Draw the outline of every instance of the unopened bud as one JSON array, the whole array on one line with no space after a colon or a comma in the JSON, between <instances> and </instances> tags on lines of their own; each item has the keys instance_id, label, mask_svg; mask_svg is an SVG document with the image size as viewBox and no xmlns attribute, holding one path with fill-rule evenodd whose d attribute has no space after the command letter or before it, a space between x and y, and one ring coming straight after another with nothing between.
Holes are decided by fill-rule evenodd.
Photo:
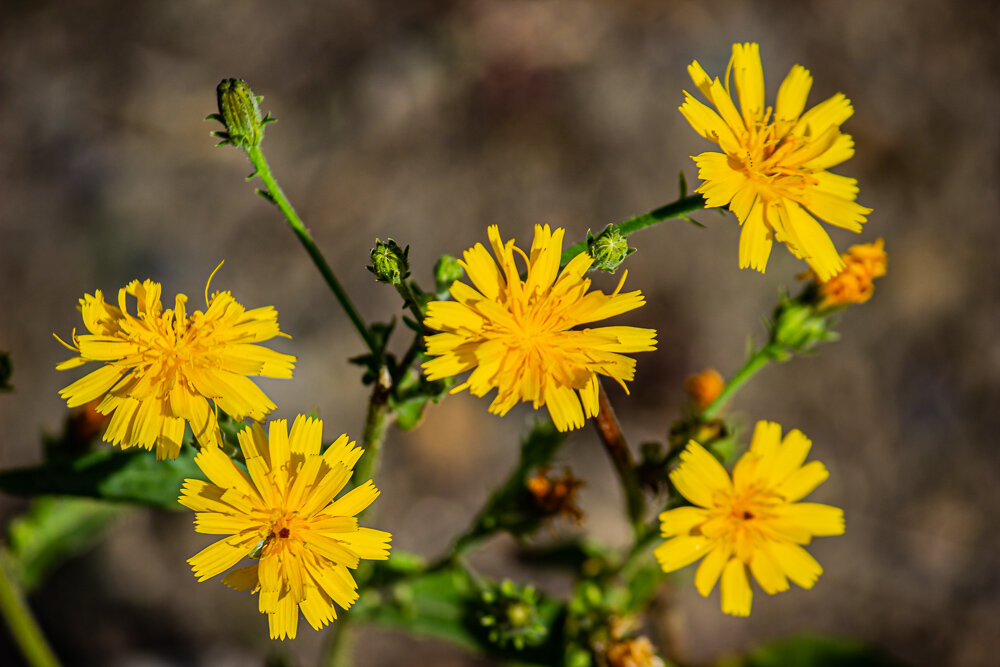
<instances>
[{"instance_id":1,"label":"unopened bud","mask_svg":"<svg viewBox=\"0 0 1000 667\"><path fill-rule=\"evenodd\" d=\"M398 286L409 276L408 262L407 258L409 247L401 248L394 240L388 239L385 243L376 238L376 244L371 253L372 265L367 267L376 277L376 281Z\"/></svg>"},{"instance_id":2,"label":"unopened bud","mask_svg":"<svg viewBox=\"0 0 1000 667\"><path fill-rule=\"evenodd\" d=\"M218 113L209 115L209 119L217 120L225 126L225 130L212 133L222 139L219 145L231 144L247 151L259 145L263 139L264 125L273 121L268 114L262 118L258 103L264 98L256 96L246 82L239 79L231 78L222 80L217 87Z\"/></svg>"},{"instance_id":3,"label":"unopened bud","mask_svg":"<svg viewBox=\"0 0 1000 667\"><path fill-rule=\"evenodd\" d=\"M628 248L627 238L613 226L609 225L596 238L588 231L587 237L588 253L594 260L591 268L612 273L617 269L627 256L635 252L635 248Z\"/></svg>"},{"instance_id":4,"label":"unopened bud","mask_svg":"<svg viewBox=\"0 0 1000 667\"><path fill-rule=\"evenodd\" d=\"M435 265L434 269L435 283L435 290L440 298L444 298L453 282L461 279L464 275L464 271L457 258L447 254L441 256Z\"/></svg>"},{"instance_id":5,"label":"unopened bud","mask_svg":"<svg viewBox=\"0 0 1000 667\"><path fill-rule=\"evenodd\" d=\"M504 580L498 588L490 588L481 593L479 608L475 613L481 625L486 631L490 642L502 647L512 644L515 649L520 650L527 646L539 645L548 636L548 629L538 616L538 594L531 585L519 589L511 580Z\"/></svg>"},{"instance_id":6,"label":"unopened bud","mask_svg":"<svg viewBox=\"0 0 1000 667\"><path fill-rule=\"evenodd\" d=\"M773 327L771 333L771 341L781 348L779 361L786 358L784 351L792 351L801 352L810 350L818 343L834 339L836 334L828 329L826 317L818 313L815 306L811 304L785 298L780 302L775 311Z\"/></svg>"}]
</instances>

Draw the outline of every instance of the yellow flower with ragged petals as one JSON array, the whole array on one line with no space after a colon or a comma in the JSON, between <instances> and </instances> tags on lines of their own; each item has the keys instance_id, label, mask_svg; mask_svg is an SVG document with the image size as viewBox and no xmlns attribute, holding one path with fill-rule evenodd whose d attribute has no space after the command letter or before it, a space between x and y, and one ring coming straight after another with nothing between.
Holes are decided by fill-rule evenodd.
<instances>
[{"instance_id":1,"label":"yellow flower with ragged petals","mask_svg":"<svg viewBox=\"0 0 1000 667\"><path fill-rule=\"evenodd\" d=\"M229 536L207 547L188 561L200 582L228 570L248 556L259 557L259 562L229 572L222 582L237 590L259 592L259 610L268 615L271 639L295 638L299 613L317 630L337 618L335 604L346 610L358 599L357 584L350 571L358 566L361 559L387 560L391 535L383 531L358 526L357 515L370 505L380 493L369 480L334 500L349 480L362 451L343 434L321 454L322 421L299 415L289 431L285 420L271 421L268 436L259 423L242 430L238 436L249 476L217 447L202 449L194 460L211 482L186 479L178 502L196 512L196 532Z\"/></svg>"},{"instance_id":2,"label":"yellow flower with ragged petals","mask_svg":"<svg viewBox=\"0 0 1000 667\"><path fill-rule=\"evenodd\" d=\"M854 140L839 128L854 112L850 102L841 92L803 113L813 78L806 69L796 64L781 85L774 108L764 106L764 77L757 43L734 44L724 83L710 78L696 60L687 69L697 87L716 108L716 112L686 92L680 111L700 135L719 144L723 152L706 152L694 157L703 183L697 188L710 208L728 205L742 226L739 248L739 265L764 272L774 238L785 243L794 255L806 260L821 280L828 280L845 266L817 217L834 226L858 232L871 210L856 203L857 181L825 170L849 159L854 153ZM740 109L736 108L730 93L730 74L734 80Z\"/></svg>"},{"instance_id":3,"label":"yellow flower with ragged petals","mask_svg":"<svg viewBox=\"0 0 1000 667\"><path fill-rule=\"evenodd\" d=\"M681 463L669 476L676 490L695 506L672 509L660 515L662 535L669 539L654 551L664 572L677 570L705 557L695 575L695 584L700 594L707 597L721 576L721 604L723 613L747 617L751 608L752 593L747 570L768 595L788 590L790 581L810 590L822 572L821 566L801 545L808 545L813 537L840 535L845 531L842 509L822 504L797 502L829 477L825 466L816 460L803 465L812 443L799 430L791 430L782 441L780 425L763 421L757 423L750 449L735 466L732 479L719 462L698 443L691 441L681 455Z\"/></svg>"},{"instance_id":4,"label":"yellow flower with ragged petals","mask_svg":"<svg viewBox=\"0 0 1000 667\"><path fill-rule=\"evenodd\" d=\"M235 419L261 420L276 406L247 375L291 379L296 357L256 345L277 336L288 336L279 331L276 311L272 306L247 310L227 292L205 293L207 309L187 315L185 294L176 295L174 309L162 309L160 284L147 280L132 282L119 291L117 307L106 302L100 289L93 295L85 294L78 305L89 334L72 336L73 345L62 343L79 354L57 365L58 370L74 368L91 361L102 362L102 366L59 392L71 408L102 397L95 410L112 418L104 434L104 440L125 448L140 446L151 450L155 443L157 459L177 458L187 422L201 445L216 446L221 435L209 399ZM135 298L137 315L127 312L127 297Z\"/></svg>"},{"instance_id":5,"label":"yellow flower with ragged petals","mask_svg":"<svg viewBox=\"0 0 1000 667\"><path fill-rule=\"evenodd\" d=\"M424 324L439 333L426 337L427 354L436 358L422 364L428 379L437 380L472 370L466 382L453 389L452 393L468 388L474 396L483 396L495 388L499 390L489 409L492 414L505 415L518 401L531 401L535 409L546 405L554 424L562 431L582 427L586 418L598 415L598 375L607 375L623 385L634 378L635 360L624 354L655 349L656 330L623 326L577 329L573 328L636 309L645 303L640 291L620 293L627 271L612 294L588 290L591 282L583 276L594 260L585 253L578 254L559 272L564 229L536 225L529 256L515 246L514 239L503 243L496 225L488 227L488 236L499 266L481 243L466 251L460 263L476 288L456 280L449 289L455 300L430 302ZM527 265L526 278L521 280L514 255L519 254Z\"/></svg>"}]
</instances>

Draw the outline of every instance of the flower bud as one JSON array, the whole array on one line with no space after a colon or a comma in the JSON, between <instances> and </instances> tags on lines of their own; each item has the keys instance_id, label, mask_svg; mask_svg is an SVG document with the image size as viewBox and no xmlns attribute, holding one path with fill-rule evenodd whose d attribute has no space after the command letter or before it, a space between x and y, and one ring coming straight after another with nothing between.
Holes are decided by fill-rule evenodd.
<instances>
[{"instance_id":1,"label":"flower bud","mask_svg":"<svg viewBox=\"0 0 1000 667\"><path fill-rule=\"evenodd\" d=\"M464 271L457 258L447 254L441 256L434 267L435 289L439 299L444 300L451 285L454 281L459 280L464 276Z\"/></svg>"},{"instance_id":2,"label":"flower bud","mask_svg":"<svg viewBox=\"0 0 1000 667\"><path fill-rule=\"evenodd\" d=\"M834 339L836 334L828 329L826 317L818 313L814 305L800 301L783 298L775 310L774 321L771 332L771 342L783 349L776 352L776 359L780 361L787 358L787 352L802 352L810 350L818 343Z\"/></svg>"},{"instance_id":3,"label":"flower bud","mask_svg":"<svg viewBox=\"0 0 1000 667\"><path fill-rule=\"evenodd\" d=\"M222 139L219 145L231 144L247 151L258 146L263 139L264 125L274 120L268 116L262 118L258 103L264 98L255 96L247 83L239 79L231 78L222 80L217 87L217 97L219 112L208 116L209 119L217 120L225 126L225 130L212 133Z\"/></svg>"},{"instance_id":4,"label":"flower bud","mask_svg":"<svg viewBox=\"0 0 1000 667\"><path fill-rule=\"evenodd\" d=\"M699 373L691 375L685 380L685 387L695 407L700 410L704 410L715 401L722 392L725 386L724 378L715 370L710 368Z\"/></svg>"},{"instance_id":5,"label":"flower bud","mask_svg":"<svg viewBox=\"0 0 1000 667\"><path fill-rule=\"evenodd\" d=\"M487 631L489 642L502 647L511 644L518 650L542 643L548 634L548 628L539 620L537 607L538 599L537 593L531 585L518 589L511 580L504 580L498 588L482 591L480 608L476 613L479 622Z\"/></svg>"},{"instance_id":6,"label":"flower bud","mask_svg":"<svg viewBox=\"0 0 1000 667\"><path fill-rule=\"evenodd\" d=\"M561 477L557 477L549 471L548 467L544 466L537 470L535 474L527 479L526 484L536 510L545 518L566 517L578 525L582 522L584 515L576 503L576 496L579 489L584 485L583 481L573 476L569 468L565 468Z\"/></svg>"},{"instance_id":7,"label":"flower bud","mask_svg":"<svg viewBox=\"0 0 1000 667\"><path fill-rule=\"evenodd\" d=\"M635 248L628 248L626 237L617 230L613 225L608 225L596 238L588 231L587 237L588 253L594 260L591 268L613 273L627 256L635 252Z\"/></svg>"},{"instance_id":8,"label":"flower bud","mask_svg":"<svg viewBox=\"0 0 1000 667\"><path fill-rule=\"evenodd\" d=\"M365 267L376 276L376 281L396 286L400 285L410 275L408 267L408 253L409 247L401 248L392 238L384 242L376 238L376 244L371 253L372 266Z\"/></svg>"}]
</instances>

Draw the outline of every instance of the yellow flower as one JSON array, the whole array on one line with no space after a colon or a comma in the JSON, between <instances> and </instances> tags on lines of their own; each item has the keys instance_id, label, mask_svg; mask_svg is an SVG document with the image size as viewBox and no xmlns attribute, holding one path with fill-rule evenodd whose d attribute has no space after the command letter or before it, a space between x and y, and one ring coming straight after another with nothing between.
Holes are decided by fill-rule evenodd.
<instances>
[{"instance_id":1,"label":"yellow flower","mask_svg":"<svg viewBox=\"0 0 1000 667\"><path fill-rule=\"evenodd\" d=\"M721 575L721 604L723 613L744 617L750 614L752 594L747 569L768 595L789 589L789 580L806 589L812 588L823 569L801 545L809 544L813 536L834 536L844 533L843 510L823 504L797 502L829 477L826 468L818 460L803 465L812 442L797 430L790 431L782 441L780 425L763 421L757 423L749 451L736 464L732 478L710 453L692 440L681 455L681 463L669 476L676 490L695 506L674 509L660 514L662 536L670 538L654 552L664 572L674 571L705 557L695 576L696 589L706 598Z\"/></svg>"},{"instance_id":2,"label":"yellow flower","mask_svg":"<svg viewBox=\"0 0 1000 667\"><path fill-rule=\"evenodd\" d=\"M361 559L387 560L391 535L386 532L358 526L357 514L367 508L380 493L369 480L333 501L350 478L354 466L363 452L343 434L321 454L322 421L299 415L288 432L286 420L272 420L267 437L261 425L256 423L238 433L249 476L217 447L203 448L194 460L211 482L186 479L178 502L196 512L196 532L229 536L206 548L188 560L200 582L217 575L249 556L260 558L257 563L231 571L222 581L235 590L259 592L259 610L268 615L271 639L295 638L299 610L315 630L337 618L335 604L346 610L358 599L357 585L348 568L357 568Z\"/></svg>"},{"instance_id":3,"label":"yellow flower","mask_svg":"<svg viewBox=\"0 0 1000 667\"><path fill-rule=\"evenodd\" d=\"M559 272L564 229L536 225L529 257L513 241L502 242L496 225L488 227L488 234L499 268L481 243L466 251L461 263L476 289L456 280L449 289L455 301L431 301L423 324L441 333L426 337L427 353L435 358L422 365L429 380L441 379L475 369L465 383L453 389L452 393L468 388L474 396L483 396L495 388L499 390L489 409L492 414L505 415L518 401L531 401L535 409L545 405L559 431L581 427L586 419L598 413L598 374L606 375L623 384L634 378L635 360L623 354L655 349L655 330L621 326L576 330L572 328L639 308L645 302L639 291L620 293L627 271L612 294L588 290L591 281L583 276L594 260L585 253L576 256ZM527 265L526 280L521 280L514 258L516 251Z\"/></svg>"},{"instance_id":4,"label":"yellow flower","mask_svg":"<svg viewBox=\"0 0 1000 667\"><path fill-rule=\"evenodd\" d=\"M162 310L160 283L134 281L119 291L117 307L106 302L100 289L93 295L85 294L78 305L89 334L72 336L73 345L63 344L79 354L57 365L57 370L71 369L91 361L101 362L101 367L59 391L71 408L104 396L96 408L100 414L113 414L103 439L126 448L138 445L151 450L155 442L157 459L177 458L187 421L198 441L204 445L218 445L220 432L209 400L236 419L263 419L276 405L246 376L262 376L290 379L296 358L254 344L282 335L278 328L277 313L273 306L247 310L227 292L216 292L209 298L206 284L206 310L187 315L185 294L176 295L174 309ZM136 300L137 316L126 311L126 300L129 295Z\"/></svg>"},{"instance_id":5,"label":"yellow flower","mask_svg":"<svg viewBox=\"0 0 1000 667\"><path fill-rule=\"evenodd\" d=\"M824 282L818 280L812 270L801 275L800 279L814 279L818 285L819 307L825 309L867 302L874 293L874 279L886 275L888 258L881 238L873 243L854 245L845 253L841 255L846 265L845 269L832 278Z\"/></svg>"},{"instance_id":6,"label":"yellow flower","mask_svg":"<svg viewBox=\"0 0 1000 667\"><path fill-rule=\"evenodd\" d=\"M703 183L697 190L705 196L707 207L729 206L742 224L738 265L764 271L774 238L786 244L793 254L806 260L823 281L829 279L844 266L833 244L817 219L858 233L871 210L856 203L857 181L825 170L849 159L855 150L852 137L840 132L840 125L854 113L850 102L841 92L803 113L813 78L806 69L796 64L780 86L775 107L765 107L763 71L757 43L734 44L724 83L710 78L696 60L687 69L697 87L716 108L718 113L686 93L680 112L703 137L719 144L723 152L706 152L694 157ZM740 110L736 108L730 93L730 72L734 78Z\"/></svg>"}]
</instances>

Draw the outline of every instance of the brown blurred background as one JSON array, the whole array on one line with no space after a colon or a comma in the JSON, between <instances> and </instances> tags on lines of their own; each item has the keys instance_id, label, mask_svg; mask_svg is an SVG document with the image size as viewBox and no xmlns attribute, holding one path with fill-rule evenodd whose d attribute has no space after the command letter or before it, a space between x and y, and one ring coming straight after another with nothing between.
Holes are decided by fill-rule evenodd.
<instances>
[{"instance_id":1,"label":"brown blurred background","mask_svg":"<svg viewBox=\"0 0 1000 667\"><path fill-rule=\"evenodd\" d=\"M149 277L200 302L206 276L222 258L227 262L213 282L249 306L275 304L292 339L279 346L300 356L294 382L262 381L284 418L316 408L329 436L360 433L366 394L347 359L363 348L280 216L243 181L250 166L234 148L213 148L214 85L225 76L246 78L280 122L268 127L264 148L280 181L369 322L399 314L398 297L363 269L375 236L410 243L415 275L427 285L434 260L483 240L488 223L527 243L534 222L565 226L569 240L675 199L678 170L697 183L690 155L712 148L677 113L690 59L721 75L733 41L760 41L770 100L791 64L802 63L815 75L810 105L843 90L857 109L844 128L856 137L857 157L835 170L860 179L860 202L874 209L862 236L831 232L839 248L884 236L891 264L872 301L843 314L840 342L762 373L733 406L745 425L763 417L805 431L832 477L812 498L846 508L847 535L815 542L813 552L827 570L813 591L756 597L749 621L721 616L717 594L702 600L687 579L677 595L681 646L691 660L710 660L792 632L828 632L869 641L907 664L993 666L1000 651L1000 513L998 288L1000 129L1000 8L990 0L962 2L862 0L784 3L504 0L461 2L347 0L327 3L81 0L57 2L5 0L0 11L0 346L12 353L16 393L0 396L0 468L40 461L40 431L57 431L66 411L56 392L78 375L53 370L66 353L50 336L80 326L76 300L97 288L112 294L131 279ZM62 566L31 600L66 664L132 666L261 664L262 655L284 650L305 666L315 663L325 636L300 625L300 639L277 648L251 598L193 578L183 560L210 541L193 533L190 515L137 511L118 522L95 552ZM710 365L729 375L741 364L747 334L760 335L780 286L792 287L804 265L776 245L766 275L738 270L736 219L706 212L697 216L708 229L672 221L636 235L628 285L646 293L648 306L615 322L659 329L660 350L640 356L631 398L610 390L632 443L663 437L683 401L683 377ZM487 401L462 394L434 407L415 433L391 433L381 476L377 526L393 532L395 547L437 556L515 462L517 437L530 413L521 406L501 420L486 414ZM582 499L588 530L610 542L625 540L620 496L596 438L589 428L575 434L559 458L587 480ZM375 630L365 631L357 664L485 665L443 644ZM475 561L487 573L507 573L512 541L500 537ZM26 504L6 496L0 502L4 523ZM0 638L0 664L18 664L19 655ZM541 587L561 595L568 584L559 579ZM647 627L656 642L663 622L653 617Z\"/></svg>"}]
</instances>

